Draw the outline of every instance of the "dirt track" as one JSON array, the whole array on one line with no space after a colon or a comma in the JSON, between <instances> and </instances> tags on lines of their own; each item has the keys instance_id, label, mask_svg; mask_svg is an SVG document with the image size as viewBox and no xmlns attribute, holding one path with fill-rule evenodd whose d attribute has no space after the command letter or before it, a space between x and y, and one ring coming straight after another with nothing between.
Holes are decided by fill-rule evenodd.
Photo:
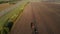
<instances>
[{"instance_id":1,"label":"dirt track","mask_svg":"<svg viewBox=\"0 0 60 34\"><path fill-rule=\"evenodd\" d=\"M60 5L59 4L55 4L45 3L35 2L31 2L33 3L29 3L25 8L22 14L17 20L10 33L11 34L32 34L32 30L30 26L31 26L31 22L35 23L39 34L60 34L60 8L59 10L60 6L59 8Z\"/></svg>"}]
</instances>

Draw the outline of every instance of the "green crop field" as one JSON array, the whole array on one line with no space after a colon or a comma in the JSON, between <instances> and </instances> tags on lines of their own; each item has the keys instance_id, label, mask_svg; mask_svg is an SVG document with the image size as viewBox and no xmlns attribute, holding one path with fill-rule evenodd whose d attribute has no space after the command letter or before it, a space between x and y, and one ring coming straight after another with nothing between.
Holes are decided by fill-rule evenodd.
<instances>
[{"instance_id":1,"label":"green crop field","mask_svg":"<svg viewBox=\"0 0 60 34\"><path fill-rule=\"evenodd\" d=\"M0 18L0 34L6 34L2 31L5 29L8 33L9 31L9 29L4 27L8 22L9 21L10 21L14 22L18 15L22 13L20 12L22 12L24 8L27 3L28 2L24 2L16 8L12 10L10 11L12 12L7 13L7 14Z\"/></svg>"}]
</instances>

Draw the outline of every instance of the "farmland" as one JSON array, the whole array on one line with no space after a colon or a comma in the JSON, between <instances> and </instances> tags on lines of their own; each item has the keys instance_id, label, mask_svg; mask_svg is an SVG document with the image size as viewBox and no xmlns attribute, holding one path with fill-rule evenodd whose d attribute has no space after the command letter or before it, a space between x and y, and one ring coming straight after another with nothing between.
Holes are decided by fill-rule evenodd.
<instances>
[{"instance_id":1,"label":"farmland","mask_svg":"<svg viewBox=\"0 0 60 34\"><path fill-rule=\"evenodd\" d=\"M8 3L2 3L4 4L0 4L0 11L1 11L13 5Z\"/></svg>"}]
</instances>

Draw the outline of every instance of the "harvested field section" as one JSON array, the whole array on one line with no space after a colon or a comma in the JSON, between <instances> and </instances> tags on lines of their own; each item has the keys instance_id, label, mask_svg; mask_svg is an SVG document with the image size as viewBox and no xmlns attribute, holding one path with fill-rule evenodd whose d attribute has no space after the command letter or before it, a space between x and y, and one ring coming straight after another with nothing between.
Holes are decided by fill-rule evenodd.
<instances>
[{"instance_id":1,"label":"harvested field section","mask_svg":"<svg viewBox=\"0 0 60 34\"><path fill-rule=\"evenodd\" d=\"M11 6L12 6L12 4L6 3L4 4L0 4L0 11L5 9Z\"/></svg>"}]
</instances>

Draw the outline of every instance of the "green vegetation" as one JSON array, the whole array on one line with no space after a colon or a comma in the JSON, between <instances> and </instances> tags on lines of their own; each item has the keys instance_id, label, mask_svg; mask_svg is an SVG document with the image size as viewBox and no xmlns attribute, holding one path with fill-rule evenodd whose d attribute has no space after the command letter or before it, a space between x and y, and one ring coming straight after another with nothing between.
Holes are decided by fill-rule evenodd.
<instances>
[{"instance_id":1,"label":"green vegetation","mask_svg":"<svg viewBox=\"0 0 60 34\"><path fill-rule=\"evenodd\" d=\"M21 11L22 12L24 8L27 3L28 2L24 2L16 8L12 10L10 10L12 11L8 13L1 18L0 19L0 34L8 34L9 30L8 26L7 28L6 25L9 25L7 24L12 22L13 24L20 13L21 15Z\"/></svg>"},{"instance_id":2,"label":"green vegetation","mask_svg":"<svg viewBox=\"0 0 60 34\"><path fill-rule=\"evenodd\" d=\"M4 3L8 3L8 1L0 1L0 4Z\"/></svg>"},{"instance_id":3,"label":"green vegetation","mask_svg":"<svg viewBox=\"0 0 60 34\"><path fill-rule=\"evenodd\" d=\"M6 0L8 1L4 0L0 0L0 4L5 3L9 3L14 4L19 0Z\"/></svg>"}]
</instances>

